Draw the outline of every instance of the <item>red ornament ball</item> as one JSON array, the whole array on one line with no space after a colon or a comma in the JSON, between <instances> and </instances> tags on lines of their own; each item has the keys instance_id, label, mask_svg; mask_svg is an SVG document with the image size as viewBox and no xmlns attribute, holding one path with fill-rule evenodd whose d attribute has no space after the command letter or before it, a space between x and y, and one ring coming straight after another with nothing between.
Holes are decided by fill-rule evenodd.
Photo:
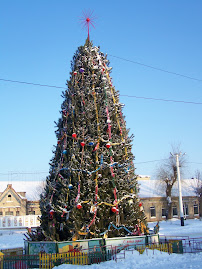
<instances>
[{"instance_id":1,"label":"red ornament ball","mask_svg":"<svg viewBox=\"0 0 202 269\"><path fill-rule=\"evenodd\" d=\"M82 207L81 203L78 203L77 205L77 209L81 209Z\"/></svg>"},{"instance_id":2,"label":"red ornament ball","mask_svg":"<svg viewBox=\"0 0 202 269\"><path fill-rule=\"evenodd\" d=\"M53 216L55 211L52 209L53 210L49 210L51 211L49 212L51 216Z\"/></svg>"},{"instance_id":3,"label":"red ornament ball","mask_svg":"<svg viewBox=\"0 0 202 269\"><path fill-rule=\"evenodd\" d=\"M72 136L72 138L76 138L77 137L76 133L73 133Z\"/></svg>"},{"instance_id":4,"label":"red ornament ball","mask_svg":"<svg viewBox=\"0 0 202 269\"><path fill-rule=\"evenodd\" d=\"M113 213L116 213L117 211L116 207L112 207L111 210Z\"/></svg>"},{"instance_id":5,"label":"red ornament ball","mask_svg":"<svg viewBox=\"0 0 202 269\"><path fill-rule=\"evenodd\" d=\"M83 148L85 146L85 142L82 142L80 143Z\"/></svg>"},{"instance_id":6,"label":"red ornament ball","mask_svg":"<svg viewBox=\"0 0 202 269\"><path fill-rule=\"evenodd\" d=\"M106 146L108 149L112 146L111 145L110 143L107 143Z\"/></svg>"},{"instance_id":7,"label":"red ornament ball","mask_svg":"<svg viewBox=\"0 0 202 269\"><path fill-rule=\"evenodd\" d=\"M77 72L75 70L74 75L77 75Z\"/></svg>"},{"instance_id":8,"label":"red ornament ball","mask_svg":"<svg viewBox=\"0 0 202 269\"><path fill-rule=\"evenodd\" d=\"M142 205L141 201L139 204L139 207L143 206Z\"/></svg>"}]
</instances>

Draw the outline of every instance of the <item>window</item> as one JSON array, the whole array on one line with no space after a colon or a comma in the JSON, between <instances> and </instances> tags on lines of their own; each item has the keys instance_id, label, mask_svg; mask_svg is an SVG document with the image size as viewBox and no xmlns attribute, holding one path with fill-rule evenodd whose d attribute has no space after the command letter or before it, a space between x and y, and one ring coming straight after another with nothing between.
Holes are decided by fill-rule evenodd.
<instances>
[{"instance_id":1,"label":"window","mask_svg":"<svg viewBox=\"0 0 202 269\"><path fill-rule=\"evenodd\" d=\"M188 206L187 204L183 204L183 211L185 216L188 216L189 215Z\"/></svg>"},{"instance_id":2,"label":"window","mask_svg":"<svg viewBox=\"0 0 202 269\"><path fill-rule=\"evenodd\" d=\"M20 215L20 211L16 211L16 216L19 216Z\"/></svg>"},{"instance_id":3,"label":"window","mask_svg":"<svg viewBox=\"0 0 202 269\"><path fill-rule=\"evenodd\" d=\"M7 201L11 201L11 194L8 194Z\"/></svg>"},{"instance_id":4,"label":"window","mask_svg":"<svg viewBox=\"0 0 202 269\"><path fill-rule=\"evenodd\" d=\"M178 216L177 207L173 207L173 216Z\"/></svg>"},{"instance_id":5,"label":"window","mask_svg":"<svg viewBox=\"0 0 202 269\"><path fill-rule=\"evenodd\" d=\"M29 211L29 215L35 215L35 211Z\"/></svg>"},{"instance_id":6,"label":"window","mask_svg":"<svg viewBox=\"0 0 202 269\"><path fill-rule=\"evenodd\" d=\"M3 215L3 213L4 212L0 211L0 215Z\"/></svg>"},{"instance_id":7,"label":"window","mask_svg":"<svg viewBox=\"0 0 202 269\"><path fill-rule=\"evenodd\" d=\"M162 208L162 217L166 217L166 209Z\"/></svg>"},{"instance_id":8,"label":"window","mask_svg":"<svg viewBox=\"0 0 202 269\"><path fill-rule=\"evenodd\" d=\"M13 211L6 211L5 214L7 216L12 216L13 215Z\"/></svg>"},{"instance_id":9,"label":"window","mask_svg":"<svg viewBox=\"0 0 202 269\"><path fill-rule=\"evenodd\" d=\"M199 209L198 204L194 204L194 215L198 215L199 213Z\"/></svg>"},{"instance_id":10,"label":"window","mask_svg":"<svg viewBox=\"0 0 202 269\"><path fill-rule=\"evenodd\" d=\"M155 207L150 207L150 211L151 217L155 218L156 216L156 212Z\"/></svg>"}]
</instances>

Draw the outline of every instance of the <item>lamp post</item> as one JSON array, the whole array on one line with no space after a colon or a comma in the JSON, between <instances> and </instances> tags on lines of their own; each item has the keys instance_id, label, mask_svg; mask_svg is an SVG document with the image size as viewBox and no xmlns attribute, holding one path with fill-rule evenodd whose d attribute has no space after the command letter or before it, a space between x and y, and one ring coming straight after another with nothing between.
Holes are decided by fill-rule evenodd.
<instances>
[{"instance_id":1,"label":"lamp post","mask_svg":"<svg viewBox=\"0 0 202 269\"><path fill-rule=\"evenodd\" d=\"M182 153L178 154L176 154L178 153L174 154L176 158L177 175L178 184L179 198L179 204L180 214L181 226L184 226L184 219L183 206L182 199L181 184L180 174L179 161L179 157L181 154ZM173 156L172 152L171 155Z\"/></svg>"}]
</instances>

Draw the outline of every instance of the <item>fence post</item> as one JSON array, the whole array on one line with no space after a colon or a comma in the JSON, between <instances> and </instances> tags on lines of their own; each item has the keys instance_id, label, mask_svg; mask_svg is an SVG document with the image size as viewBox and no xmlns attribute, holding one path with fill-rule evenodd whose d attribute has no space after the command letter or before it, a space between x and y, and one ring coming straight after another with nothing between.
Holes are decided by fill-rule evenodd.
<instances>
[{"instance_id":1,"label":"fence post","mask_svg":"<svg viewBox=\"0 0 202 269\"><path fill-rule=\"evenodd\" d=\"M3 261L4 255L1 251L0 253L0 269L3 269Z\"/></svg>"}]
</instances>

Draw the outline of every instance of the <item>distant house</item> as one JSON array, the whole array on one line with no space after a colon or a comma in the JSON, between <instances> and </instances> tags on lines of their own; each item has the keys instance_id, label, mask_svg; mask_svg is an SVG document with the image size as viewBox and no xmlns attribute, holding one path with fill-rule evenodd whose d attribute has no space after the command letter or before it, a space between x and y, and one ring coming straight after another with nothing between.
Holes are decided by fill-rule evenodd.
<instances>
[{"instance_id":1,"label":"distant house","mask_svg":"<svg viewBox=\"0 0 202 269\"><path fill-rule=\"evenodd\" d=\"M166 210L167 204L166 200L165 189L163 190L162 186L158 180L146 180L143 176L143 180L138 176L138 181L140 190L139 195L148 221L158 221L166 219ZM185 179L187 180L182 180L182 196L184 213L184 217L188 219L199 218L199 210L201 210L199 204L199 197L195 194L194 189L192 184L194 180L190 179ZM172 197L172 218L180 218L179 204L178 187L177 183L173 186Z\"/></svg>"},{"instance_id":2,"label":"distant house","mask_svg":"<svg viewBox=\"0 0 202 269\"><path fill-rule=\"evenodd\" d=\"M12 184L8 184L5 187L5 181L0 182L0 228L15 227L20 227L38 226L39 222L37 219L40 214L39 201L39 195L37 195L37 189L40 186L35 183L31 182L21 182L17 181ZM28 198L26 195L26 189L28 192Z\"/></svg>"}]
</instances>

